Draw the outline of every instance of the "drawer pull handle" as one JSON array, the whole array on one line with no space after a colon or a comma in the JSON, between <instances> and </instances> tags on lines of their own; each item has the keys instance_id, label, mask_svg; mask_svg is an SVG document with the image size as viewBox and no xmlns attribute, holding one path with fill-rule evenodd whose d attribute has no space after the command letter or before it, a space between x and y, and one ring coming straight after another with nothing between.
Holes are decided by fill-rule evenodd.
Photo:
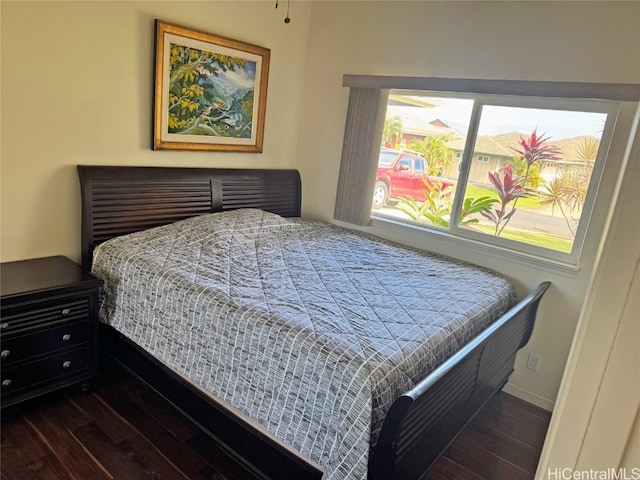
<instances>
[{"instance_id":1,"label":"drawer pull handle","mask_svg":"<svg viewBox=\"0 0 640 480\"><path fill-rule=\"evenodd\" d=\"M63 368L66 369L70 368L71 366L71 361L65 361L62 365Z\"/></svg>"},{"instance_id":2,"label":"drawer pull handle","mask_svg":"<svg viewBox=\"0 0 640 480\"><path fill-rule=\"evenodd\" d=\"M62 340L65 342L67 342L71 340L71 334L65 334L62 336Z\"/></svg>"},{"instance_id":3,"label":"drawer pull handle","mask_svg":"<svg viewBox=\"0 0 640 480\"><path fill-rule=\"evenodd\" d=\"M71 310L68 308L66 308L62 310L61 313L62 316L65 317L69 316L71 314Z\"/></svg>"},{"instance_id":4,"label":"drawer pull handle","mask_svg":"<svg viewBox=\"0 0 640 480\"><path fill-rule=\"evenodd\" d=\"M12 381L11 379L7 379L3 381L2 382L2 386L7 387L11 385Z\"/></svg>"},{"instance_id":5,"label":"drawer pull handle","mask_svg":"<svg viewBox=\"0 0 640 480\"><path fill-rule=\"evenodd\" d=\"M0 353L0 357L3 359L8 358L10 355L10 350L4 350Z\"/></svg>"},{"instance_id":6,"label":"drawer pull handle","mask_svg":"<svg viewBox=\"0 0 640 480\"><path fill-rule=\"evenodd\" d=\"M5 322L4 322L0 324L0 329L5 330L9 328L9 323Z\"/></svg>"}]
</instances>

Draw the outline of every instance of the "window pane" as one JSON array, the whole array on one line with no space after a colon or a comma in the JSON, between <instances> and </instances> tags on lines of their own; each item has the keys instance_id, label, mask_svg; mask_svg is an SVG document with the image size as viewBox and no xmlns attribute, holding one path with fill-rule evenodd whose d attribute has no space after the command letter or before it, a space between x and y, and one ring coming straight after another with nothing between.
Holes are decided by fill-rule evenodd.
<instances>
[{"instance_id":1,"label":"window pane","mask_svg":"<svg viewBox=\"0 0 640 480\"><path fill-rule=\"evenodd\" d=\"M451 144L464 146L473 107L473 100L460 98L425 96L412 94L392 93L389 98L373 203L373 215L393 217L447 229L456 188L461 158L457 156ZM405 159L413 159L408 167L403 167Z\"/></svg>"},{"instance_id":2,"label":"window pane","mask_svg":"<svg viewBox=\"0 0 640 480\"><path fill-rule=\"evenodd\" d=\"M373 202L372 217L391 217L430 228L446 229L459 236L470 237L522 251L541 253L540 247L549 251L542 255L560 259L565 254L575 255L576 235L584 236L584 227L579 227L585 205L592 201L596 188L591 181L608 115L605 111L613 112L612 106L564 99L541 99L472 95L419 95L394 91L389 97ZM473 151L465 152L469 133Z\"/></svg>"},{"instance_id":3,"label":"window pane","mask_svg":"<svg viewBox=\"0 0 640 480\"><path fill-rule=\"evenodd\" d=\"M479 212L462 217L460 223L463 228L567 253L571 252L600 144L601 135L607 115L598 113L485 105L482 110L472 158L478 160L471 162L464 197L466 205L473 205L483 198L493 199L493 204Z\"/></svg>"}]
</instances>

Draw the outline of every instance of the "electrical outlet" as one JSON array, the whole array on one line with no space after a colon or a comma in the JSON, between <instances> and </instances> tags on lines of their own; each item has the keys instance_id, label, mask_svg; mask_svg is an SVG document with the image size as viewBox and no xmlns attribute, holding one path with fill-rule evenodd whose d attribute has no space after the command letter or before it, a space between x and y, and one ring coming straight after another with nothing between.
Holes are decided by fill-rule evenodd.
<instances>
[{"instance_id":1,"label":"electrical outlet","mask_svg":"<svg viewBox=\"0 0 640 480\"><path fill-rule=\"evenodd\" d=\"M528 369L532 370L537 372L539 369L541 360L540 356L530 353L529 352L527 363L526 365Z\"/></svg>"}]
</instances>

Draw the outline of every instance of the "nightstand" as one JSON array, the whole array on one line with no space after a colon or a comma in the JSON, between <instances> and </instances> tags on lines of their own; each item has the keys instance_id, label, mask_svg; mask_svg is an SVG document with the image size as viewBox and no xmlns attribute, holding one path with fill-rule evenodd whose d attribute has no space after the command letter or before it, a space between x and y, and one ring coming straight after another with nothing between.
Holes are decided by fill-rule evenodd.
<instances>
[{"instance_id":1,"label":"nightstand","mask_svg":"<svg viewBox=\"0 0 640 480\"><path fill-rule=\"evenodd\" d=\"M0 286L0 340L1 406L6 407L16 403L72 384L83 383L84 388L89 388L89 379L96 374L98 365L98 327L97 323L98 293L102 281L82 269L68 258L61 256L4 263L0 264L1 281Z\"/></svg>"}]
</instances>

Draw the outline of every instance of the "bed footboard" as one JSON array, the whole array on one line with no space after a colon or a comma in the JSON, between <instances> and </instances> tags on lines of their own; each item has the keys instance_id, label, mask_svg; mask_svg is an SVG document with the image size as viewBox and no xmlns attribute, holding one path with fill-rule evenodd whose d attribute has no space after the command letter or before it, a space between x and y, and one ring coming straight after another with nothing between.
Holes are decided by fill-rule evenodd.
<instances>
[{"instance_id":1,"label":"bed footboard","mask_svg":"<svg viewBox=\"0 0 640 480\"><path fill-rule=\"evenodd\" d=\"M219 401L164 365L118 331L106 324L100 324L101 356L101 368L103 372L118 369L122 369L145 384L187 417L220 446L247 468L257 479L272 480L320 480L323 473L318 465L304 458L282 443L277 441Z\"/></svg>"},{"instance_id":2,"label":"bed footboard","mask_svg":"<svg viewBox=\"0 0 640 480\"><path fill-rule=\"evenodd\" d=\"M504 386L513 370L516 352L528 342L533 328L536 312L542 296L550 285L549 281L544 282L500 319L468 344L413 389L397 399L386 416L378 443L370 462L369 475L370 480L396 479L419 479L430 468L488 400Z\"/></svg>"}]
</instances>

